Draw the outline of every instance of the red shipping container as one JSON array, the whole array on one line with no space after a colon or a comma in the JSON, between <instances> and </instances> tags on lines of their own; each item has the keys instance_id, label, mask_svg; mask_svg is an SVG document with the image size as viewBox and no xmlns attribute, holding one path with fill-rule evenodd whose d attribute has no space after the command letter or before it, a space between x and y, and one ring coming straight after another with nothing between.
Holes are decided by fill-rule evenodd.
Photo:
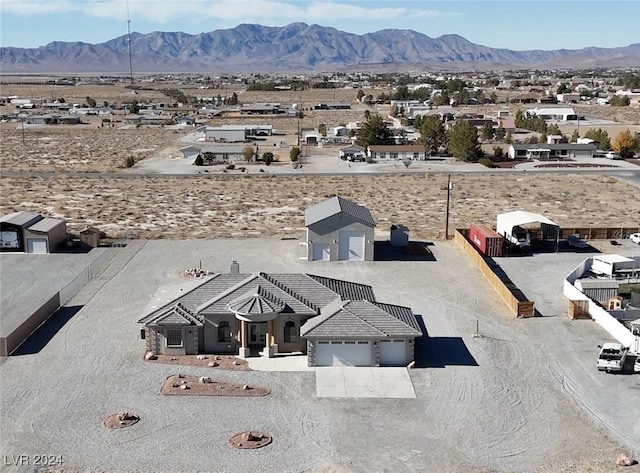
<instances>
[{"instance_id":1,"label":"red shipping container","mask_svg":"<svg viewBox=\"0 0 640 473\"><path fill-rule=\"evenodd\" d=\"M469 239L474 246L479 249L480 253L488 257L501 257L503 254L504 238L486 225L482 224L471 224L469 232Z\"/></svg>"}]
</instances>

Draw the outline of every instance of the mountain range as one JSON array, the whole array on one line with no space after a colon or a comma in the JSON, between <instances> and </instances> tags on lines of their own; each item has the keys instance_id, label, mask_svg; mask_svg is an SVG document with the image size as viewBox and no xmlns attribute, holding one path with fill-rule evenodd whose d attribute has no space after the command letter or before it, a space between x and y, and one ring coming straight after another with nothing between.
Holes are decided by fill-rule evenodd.
<instances>
[{"instance_id":1,"label":"mountain range","mask_svg":"<svg viewBox=\"0 0 640 473\"><path fill-rule=\"evenodd\" d=\"M189 72L249 72L358 70L439 69L596 68L633 67L640 66L640 43L618 48L604 48L592 47L575 50L536 50L520 51L489 47L473 43L455 33L433 38L412 30L387 29L361 35L340 31L334 28L302 23L293 23L282 27L270 27L253 24L243 24L231 29L218 30L194 35L180 32L131 33L131 48L134 73ZM124 35L103 43L95 44L80 42L53 42L37 48L0 47L0 72L8 73L129 73L128 35Z\"/></svg>"}]
</instances>

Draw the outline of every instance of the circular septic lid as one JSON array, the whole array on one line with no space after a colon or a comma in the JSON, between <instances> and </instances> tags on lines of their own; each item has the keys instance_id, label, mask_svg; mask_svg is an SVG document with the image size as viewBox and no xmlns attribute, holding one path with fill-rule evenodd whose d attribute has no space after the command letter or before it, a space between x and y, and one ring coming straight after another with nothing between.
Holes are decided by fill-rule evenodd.
<instances>
[{"instance_id":1,"label":"circular septic lid","mask_svg":"<svg viewBox=\"0 0 640 473\"><path fill-rule=\"evenodd\" d=\"M264 432L258 431L245 431L235 435L229 439L229 443L233 448L240 449L255 449L263 447L270 444L272 441L272 436Z\"/></svg>"}]
</instances>

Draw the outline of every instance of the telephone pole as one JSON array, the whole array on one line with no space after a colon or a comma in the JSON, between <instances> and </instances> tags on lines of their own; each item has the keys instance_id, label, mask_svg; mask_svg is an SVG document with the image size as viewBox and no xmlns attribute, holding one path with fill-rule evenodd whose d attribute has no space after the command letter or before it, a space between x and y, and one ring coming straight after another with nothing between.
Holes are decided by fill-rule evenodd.
<instances>
[{"instance_id":1,"label":"telephone pole","mask_svg":"<svg viewBox=\"0 0 640 473\"><path fill-rule=\"evenodd\" d=\"M450 191L452 187L451 177L449 173L448 177L447 186L446 213L445 228L445 239L448 240L449 238L449 219L450 197Z\"/></svg>"}]
</instances>

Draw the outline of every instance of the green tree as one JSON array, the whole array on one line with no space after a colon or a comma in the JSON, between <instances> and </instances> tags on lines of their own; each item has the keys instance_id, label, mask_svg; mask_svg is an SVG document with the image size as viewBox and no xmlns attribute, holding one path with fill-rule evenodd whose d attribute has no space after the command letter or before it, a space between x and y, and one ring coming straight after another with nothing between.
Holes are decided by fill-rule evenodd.
<instances>
[{"instance_id":1,"label":"green tree","mask_svg":"<svg viewBox=\"0 0 640 473\"><path fill-rule=\"evenodd\" d=\"M552 135L562 135L562 133L557 124L552 124L547 127L547 134Z\"/></svg>"},{"instance_id":2,"label":"green tree","mask_svg":"<svg viewBox=\"0 0 640 473\"><path fill-rule=\"evenodd\" d=\"M321 122L318 126L318 131L322 136L326 136L327 132L327 129L326 124L322 123Z\"/></svg>"},{"instance_id":3,"label":"green tree","mask_svg":"<svg viewBox=\"0 0 640 473\"><path fill-rule=\"evenodd\" d=\"M296 162L298 161L301 154L301 149L298 147L293 147L290 151L290 158L291 162Z\"/></svg>"},{"instance_id":4,"label":"green tree","mask_svg":"<svg viewBox=\"0 0 640 473\"><path fill-rule=\"evenodd\" d=\"M446 145L446 132L443 124L439 116L431 115L433 116L427 116L422 119L420 128L421 140L424 144L427 153L437 153L440 147Z\"/></svg>"},{"instance_id":5,"label":"green tree","mask_svg":"<svg viewBox=\"0 0 640 473\"><path fill-rule=\"evenodd\" d=\"M139 112L139 105L137 101L138 100L133 100L129 105L129 113L134 114L138 114Z\"/></svg>"},{"instance_id":6,"label":"green tree","mask_svg":"<svg viewBox=\"0 0 640 473\"><path fill-rule=\"evenodd\" d=\"M580 137L579 133L578 132L575 128L571 136L570 141L572 143L577 143L577 141Z\"/></svg>"},{"instance_id":7,"label":"green tree","mask_svg":"<svg viewBox=\"0 0 640 473\"><path fill-rule=\"evenodd\" d=\"M491 123L490 122L486 122L482 125L480 133L481 139L485 141L489 141L493 139L495 135L495 131Z\"/></svg>"},{"instance_id":8,"label":"green tree","mask_svg":"<svg viewBox=\"0 0 640 473\"><path fill-rule=\"evenodd\" d=\"M255 154L255 150L252 146L247 146L243 148L243 155L246 162L251 162L253 159Z\"/></svg>"},{"instance_id":9,"label":"green tree","mask_svg":"<svg viewBox=\"0 0 640 473\"><path fill-rule=\"evenodd\" d=\"M234 106L238 104L238 97L236 93L237 92L233 92L228 102L228 103L230 106Z\"/></svg>"},{"instance_id":10,"label":"green tree","mask_svg":"<svg viewBox=\"0 0 640 473\"><path fill-rule=\"evenodd\" d=\"M619 133L614 140L613 145L613 149L624 159L632 158L634 155L634 145L635 147L634 139L629 129L628 129Z\"/></svg>"},{"instance_id":11,"label":"green tree","mask_svg":"<svg viewBox=\"0 0 640 473\"><path fill-rule=\"evenodd\" d=\"M587 131L584 135L584 137L595 141L598 143L598 150L608 150L611 148L611 144L610 139L608 134L604 129L598 128L597 130L592 128Z\"/></svg>"},{"instance_id":12,"label":"green tree","mask_svg":"<svg viewBox=\"0 0 640 473\"><path fill-rule=\"evenodd\" d=\"M357 96L357 100L360 102L365 95L365 94L362 89L358 89Z\"/></svg>"},{"instance_id":13,"label":"green tree","mask_svg":"<svg viewBox=\"0 0 640 473\"><path fill-rule=\"evenodd\" d=\"M629 97L625 96L613 95L610 100L610 105L613 106L617 107L624 106L629 106L630 102L630 101Z\"/></svg>"},{"instance_id":14,"label":"green tree","mask_svg":"<svg viewBox=\"0 0 640 473\"><path fill-rule=\"evenodd\" d=\"M504 151L502 147L498 146L497 146L493 148L494 150L494 157L499 160L503 158L504 156Z\"/></svg>"},{"instance_id":15,"label":"green tree","mask_svg":"<svg viewBox=\"0 0 640 473\"><path fill-rule=\"evenodd\" d=\"M198 154L194 162L194 165L199 166L203 166L204 164L204 160L201 154Z\"/></svg>"},{"instance_id":16,"label":"green tree","mask_svg":"<svg viewBox=\"0 0 640 473\"><path fill-rule=\"evenodd\" d=\"M399 110L397 105L393 104L390 108L390 110L389 115L395 118L396 116L397 118L398 114Z\"/></svg>"},{"instance_id":17,"label":"green tree","mask_svg":"<svg viewBox=\"0 0 640 473\"><path fill-rule=\"evenodd\" d=\"M443 91L438 95L434 98L434 106L438 106L449 105L450 103L450 98L448 93L445 89L445 91Z\"/></svg>"},{"instance_id":18,"label":"green tree","mask_svg":"<svg viewBox=\"0 0 640 473\"><path fill-rule=\"evenodd\" d=\"M265 164L265 165L269 166L274 160L274 154L271 152L266 152L262 154L262 159Z\"/></svg>"},{"instance_id":19,"label":"green tree","mask_svg":"<svg viewBox=\"0 0 640 473\"><path fill-rule=\"evenodd\" d=\"M478 134L477 129L464 119L456 122L448 132L448 145L449 149L455 158L464 161L474 161L480 157L481 153L478 141Z\"/></svg>"},{"instance_id":20,"label":"green tree","mask_svg":"<svg viewBox=\"0 0 640 473\"><path fill-rule=\"evenodd\" d=\"M96 100L91 97L86 97L86 102L88 106L92 108L96 107Z\"/></svg>"},{"instance_id":21,"label":"green tree","mask_svg":"<svg viewBox=\"0 0 640 473\"><path fill-rule=\"evenodd\" d=\"M381 116L376 114L370 116L357 133L356 144L365 148L371 145L383 145L392 143L392 132L387 128L386 124Z\"/></svg>"},{"instance_id":22,"label":"green tree","mask_svg":"<svg viewBox=\"0 0 640 473\"><path fill-rule=\"evenodd\" d=\"M509 144L513 143L513 139L512 134L511 132L507 132L507 133L504 140L506 144Z\"/></svg>"},{"instance_id":23,"label":"green tree","mask_svg":"<svg viewBox=\"0 0 640 473\"><path fill-rule=\"evenodd\" d=\"M567 84L563 83L561 83L558 87L556 92L558 93L556 94L564 94L571 91Z\"/></svg>"},{"instance_id":24,"label":"green tree","mask_svg":"<svg viewBox=\"0 0 640 473\"><path fill-rule=\"evenodd\" d=\"M501 141L505 139L506 133L506 131L504 127L503 127L501 123L496 129L495 132L495 138L497 141Z\"/></svg>"}]
</instances>

